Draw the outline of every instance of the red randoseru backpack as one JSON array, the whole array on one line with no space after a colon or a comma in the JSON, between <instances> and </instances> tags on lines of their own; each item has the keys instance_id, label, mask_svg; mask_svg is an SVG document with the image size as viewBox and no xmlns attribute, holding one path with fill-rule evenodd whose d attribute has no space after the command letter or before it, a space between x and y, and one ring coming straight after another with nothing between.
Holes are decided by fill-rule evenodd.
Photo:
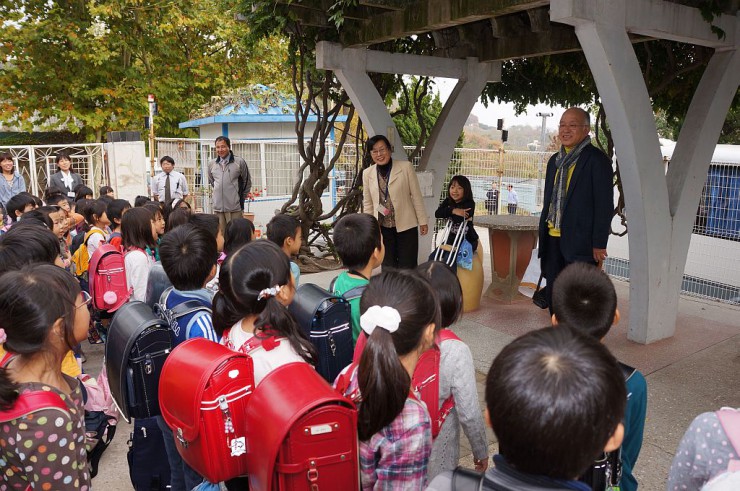
<instances>
[{"instance_id":1,"label":"red randoseru backpack","mask_svg":"<svg viewBox=\"0 0 740 491\"><path fill-rule=\"evenodd\" d=\"M360 490L357 430L357 414L354 404L330 387L310 364L298 362L280 366L265 376L251 396L247 409L247 423L249 430L248 462L250 491L330 491L340 489L344 491Z\"/></svg>"},{"instance_id":2,"label":"red randoseru backpack","mask_svg":"<svg viewBox=\"0 0 740 491\"><path fill-rule=\"evenodd\" d=\"M440 329L434 346L422 354L415 369L412 379L412 386L426 405L429 412L432 425L432 435L435 439L439 433L444 422L455 405L454 397L450 395L439 407L439 392L441 351L439 347L444 340L460 340L450 329Z\"/></svg>"},{"instance_id":3,"label":"red randoseru backpack","mask_svg":"<svg viewBox=\"0 0 740 491\"><path fill-rule=\"evenodd\" d=\"M95 251L91 257L88 271L89 277L89 288L93 306L97 310L109 312L114 312L129 300L132 293L127 284L124 256L118 248L109 244L101 244Z\"/></svg>"},{"instance_id":4,"label":"red randoseru backpack","mask_svg":"<svg viewBox=\"0 0 740 491\"><path fill-rule=\"evenodd\" d=\"M249 435L246 419L247 404L254 389L254 373L252 359L244 354L232 351L224 346L202 338L192 338L178 345L168 357L163 367L159 385L159 401L162 415L167 425L172 429L178 451L187 464L211 482L215 483L247 474L246 448L260 448L260 444ZM257 424L266 425L266 419Z\"/></svg>"}]
</instances>

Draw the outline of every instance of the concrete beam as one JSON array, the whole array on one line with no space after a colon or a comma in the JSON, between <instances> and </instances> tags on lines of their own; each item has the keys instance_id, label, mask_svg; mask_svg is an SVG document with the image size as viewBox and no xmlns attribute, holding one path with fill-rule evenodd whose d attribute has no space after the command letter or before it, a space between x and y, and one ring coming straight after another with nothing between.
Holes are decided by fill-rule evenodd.
<instances>
[{"instance_id":1,"label":"concrete beam","mask_svg":"<svg viewBox=\"0 0 740 491\"><path fill-rule=\"evenodd\" d=\"M538 32L527 32L515 37L501 37L479 47L479 55L480 61L504 60L581 51L581 47L575 32L571 27L554 24L549 30Z\"/></svg>"},{"instance_id":2,"label":"concrete beam","mask_svg":"<svg viewBox=\"0 0 740 491\"><path fill-rule=\"evenodd\" d=\"M625 26L627 32L663 39L715 48L732 48L736 45L735 16L723 15L714 19L713 24L726 32L725 39L718 39L717 34L712 32L710 23L703 19L699 9L663 0L630 0L628 5L623 1L607 2L588 0L552 0L550 8L550 20L575 26L588 24Z\"/></svg>"},{"instance_id":3,"label":"concrete beam","mask_svg":"<svg viewBox=\"0 0 740 491\"><path fill-rule=\"evenodd\" d=\"M477 21L497 16L509 14L548 5L549 0L457 0L453 2L446 0L419 0L406 6L404 10L386 12L362 23L360 29L344 30L341 34L341 41L343 45L351 47L362 47L406 37L413 35Z\"/></svg>"},{"instance_id":4,"label":"concrete beam","mask_svg":"<svg viewBox=\"0 0 740 491\"><path fill-rule=\"evenodd\" d=\"M468 75L469 64L468 60L452 59L416 55L392 53L358 48L343 48L339 44L324 41L317 43L316 54L317 69L337 70L350 64L354 67L361 66L365 72L414 75L419 76L429 76L464 80ZM492 64L487 64L489 81L500 81L500 65Z\"/></svg>"}]
</instances>

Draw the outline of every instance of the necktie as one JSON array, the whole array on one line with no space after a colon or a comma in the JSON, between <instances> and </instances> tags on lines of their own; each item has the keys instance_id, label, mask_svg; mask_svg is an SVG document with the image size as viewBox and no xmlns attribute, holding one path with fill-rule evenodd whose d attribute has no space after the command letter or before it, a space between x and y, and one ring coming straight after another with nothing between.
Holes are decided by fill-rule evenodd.
<instances>
[{"instance_id":1,"label":"necktie","mask_svg":"<svg viewBox=\"0 0 740 491\"><path fill-rule=\"evenodd\" d=\"M169 202L171 199L170 176L169 172L166 174L165 189L165 202Z\"/></svg>"}]
</instances>

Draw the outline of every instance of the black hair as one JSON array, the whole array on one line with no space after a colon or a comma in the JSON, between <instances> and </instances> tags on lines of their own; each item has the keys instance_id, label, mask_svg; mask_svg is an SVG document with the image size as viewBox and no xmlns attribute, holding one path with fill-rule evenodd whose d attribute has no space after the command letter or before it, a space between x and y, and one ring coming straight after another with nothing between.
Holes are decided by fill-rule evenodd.
<instances>
[{"instance_id":1,"label":"black hair","mask_svg":"<svg viewBox=\"0 0 740 491\"><path fill-rule=\"evenodd\" d=\"M196 290L203 287L217 261L218 255L216 241L208 232L191 224L185 224L164 235L159 246L161 262L167 276L177 290Z\"/></svg>"},{"instance_id":2,"label":"black hair","mask_svg":"<svg viewBox=\"0 0 740 491\"><path fill-rule=\"evenodd\" d=\"M447 328L456 322L462 314L463 302L461 285L454 271L447 265L439 261L427 261L416 268L417 272L427 279L436 293L440 304L441 328Z\"/></svg>"},{"instance_id":3,"label":"black hair","mask_svg":"<svg viewBox=\"0 0 740 491\"><path fill-rule=\"evenodd\" d=\"M456 175L451 178L449 183L447 187L448 195L447 197L451 200L449 193L449 189L452 184L456 183L463 188L464 194L462 200L473 200L473 196L472 187L470 180L465 176L461 175Z\"/></svg>"},{"instance_id":4,"label":"black hair","mask_svg":"<svg viewBox=\"0 0 740 491\"><path fill-rule=\"evenodd\" d=\"M300 226L299 220L293 216L285 214L277 214L267 223L267 238L278 246L282 248L286 239L291 238L296 238L297 234L297 230Z\"/></svg>"},{"instance_id":5,"label":"black hair","mask_svg":"<svg viewBox=\"0 0 740 491\"><path fill-rule=\"evenodd\" d=\"M61 209L57 206L43 206L30 211L25 213L21 216L21 220L35 220L42 224L49 229L53 231L54 224L50 214L59 212Z\"/></svg>"},{"instance_id":6,"label":"black hair","mask_svg":"<svg viewBox=\"0 0 740 491\"><path fill-rule=\"evenodd\" d=\"M381 247L381 232L379 223L374 216L362 213L347 214L334 224L334 244L339 257L346 268L356 270L365 268L370 260L374 251Z\"/></svg>"},{"instance_id":7,"label":"black hair","mask_svg":"<svg viewBox=\"0 0 740 491\"><path fill-rule=\"evenodd\" d=\"M260 299L259 295L262 290L278 285L283 288L292 287L292 277L288 258L279 247L268 241L260 240L251 242L229 255L221 267L219 275L219 290L213 298L213 323L216 333L220 336L229 328L248 315L258 315L254 324L256 336L272 336L272 332L287 339L295 352L309 363L316 364L318 359L316 349L296 323L289 311L273 296Z\"/></svg>"},{"instance_id":8,"label":"black hair","mask_svg":"<svg viewBox=\"0 0 740 491\"><path fill-rule=\"evenodd\" d=\"M153 249L157 245L152 232L152 224L153 216L150 210L140 207L138 208L134 207L125 213L121 220L121 224L122 244L124 249L135 248L144 250L148 247Z\"/></svg>"},{"instance_id":9,"label":"black hair","mask_svg":"<svg viewBox=\"0 0 740 491\"><path fill-rule=\"evenodd\" d=\"M24 191L17 194L23 195L33 200L34 206L36 207L40 207L44 205L43 200L42 200L38 197L26 191Z\"/></svg>"},{"instance_id":10,"label":"black hair","mask_svg":"<svg viewBox=\"0 0 740 491\"><path fill-rule=\"evenodd\" d=\"M84 217L86 222L91 226L95 226L95 221L100 219L102 215L106 213L107 205L104 201L98 200L91 200L86 205L81 213Z\"/></svg>"},{"instance_id":11,"label":"black hair","mask_svg":"<svg viewBox=\"0 0 740 491\"><path fill-rule=\"evenodd\" d=\"M154 218L155 220L159 214L164 219L164 212L163 214L161 203L157 202L150 201L141 207L148 209Z\"/></svg>"},{"instance_id":12,"label":"black hair","mask_svg":"<svg viewBox=\"0 0 740 491\"><path fill-rule=\"evenodd\" d=\"M121 199L114 199L107 205L106 212L107 216L111 223L111 228L116 228L121 225L115 222L116 219L121 220L125 210L131 208L131 204L127 200Z\"/></svg>"},{"instance_id":13,"label":"black hair","mask_svg":"<svg viewBox=\"0 0 740 491\"><path fill-rule=\"evenodd\" d=\"M169 215L166 220L166 226L165 231L166 233L172 230L181 225L188 223L191 216L190 210L184 209L179 208L172 211Z\"/></svg>"},{"instance_id":14,"label":"black hair","mask_svg":"<svg viewBox=\"0 0 740 491\"><path fill-rule=\"evenodd\" d=\"M160 160L160 165L165 162L167 162L173 165L174 166L176 165L174 160L172 157L168 156L163 156Z\"/></svg>"},{"instance_id":15,"label":"black hair","mask_svg":"<svg viewBox=\"0 0 740 491\"><path fill-rule=\"evenodd\" d=\"M63 201L67 202L67 196L61 191L54 187L50 187L45 190L45 194L44 201L49 205L59 205L59 203Z\"/></svg>"},{"instance_id":16,"label":"black hair","mask_svg":"<svg viewBox=\"0 0 740 491\"><path fill-rule=\"evenodd\" d=\"M607 334L614 322L617 306L617 295L613 284L606 274L594 265L581 262L576 262L563 269L556 279L552 287L552 309L558 323L564 322L585 334L601 339Z\"/></svg>"},{"instance_id":17,"label":"black hair","mask_svg":"<svg viewBox=\"0 0 740 491\"><path fill-rule=\"evenodd\" d=\"M70 165L72 163L72 159L70 155L67 151L61 151L55 154L55 161L58 165L59 160L66 160L70 161Z\"/></svg>"},{"instance_id":18,"label":"black hair","mask_svg":"<svg viewBox=\"0 0 740 491\"><path fill-rule=\"evenodd\" d=\"M134 206L135 207L140 207L149 202L150 202L150 199L146 196L142 196L140 195L135 197Z\"/></svg>"},{"instance_id":19,"label":"black hair","mask_svg":"<svg viewBox=\"0 0 740 491\"><path fill-rule=\"evenodd\" d=\"M402 410L409 393L411 378L398 357L420 349L426 327L431 324L435 324L435 331L440 327L439 307L436 295L428 281L411 270L384 271L371 279L361 298L360 311L364 315L371 306L393 307L400 315L401 320L397 330L392 333L381 327L376 327L368 338L360 359L358 370L358 382L362 400L358 415L358 433L360 441L366 441L394 420Z\"/></svg>"},{"instance_id":20,"label":"black hair","mask_svg":"<svg viewBox=\"0 0 740 491\"><path fill-rule=\"evenodd\" d=\"M594 339L583 335L566 325L555 328L550 327L525 334L506 346L494 360L486 380L485 398L493 430L498 438L500 451L510 465L522 472L560 479L574 479L582 474L598 457L623 417L627 398L624 378L616 360L604 345Z\"/></svg>"},{"instance_id":21,"label":"black hair","mask_svg":"<svg viewBox=\"0 0 740 491\"><path fill-rule=\"evenodd\" d=\"M110 186L101 186L99 192L100 197L105 196L112 192L114 192L114 189Z\"/></svg>"},{"instance_id":22,"label":"black hair","mask_svg":"<svg viewBox=\"0 0 740 491\"><path fill-rule=\"evenodd\" d=\"M240 217L230 221L226 226L224 241L223 251L227 254L234 252L240 247L250 242L252 237L252 234L255 230L253 223L250 220Z\"/></svg>"},{"instance_id":23,"label":"black hair","mask_svg":"<svg viewBox=\"0 0 740 491\"><path fill-rule=\"evenodd\" d=\"M220 136L215 139L215 143L218 143L219 141L223 141L227 146L230 150L231 148L231 142L229 138L225 136Z\"/></svg>"},{"instance_id":24,"label":"black hair","mask_svg":"<svg viewBox=\"0 0 740 491\"><path fill-rule=\"evenodd\" d=\"M98 200L103 202L107 205L106 206L112 202L114 198L111 197L107 195L103 195L99 196Z\"/></svg>"},{"instance_id":25,"label":"black hair","mask_svg":"<svg viewBox=\"0 0 740 491\"><path fill-rule=\"evenodd\" d=\"M6 332L5 348L10 352L23 356L31 356L49 349L48 343L50 330L60 318L63 324L66 343L70 350L75 343L74 332L74 318L76 314L76 302L80 292L79 283L66 271L53 265L45 264L34 264L15 271L9 271L0 276L0 324ZM0 368L0 409L7 409L13 405L18 396L19 388L18 384L12 381L5 368Z\"/></svg>"},{"instance_id":26,"label":"black hair","mask_svg":"<svg viewBox=\"0 0 740 491\"><path fill-rule=\"evenodd\" d=\"M60 254L60 246L58 237L48 228L36 220L24 220L15 224L4 234L0 238L0 271L7 271L19 269L27 264L40 263L54 264L55 260Z\"/></svg>"},{"instance_id":27,"label":"black hair","mask_svg":"<svg viewBox=\"0 0 740 491\"><path fill-rule=\"evenodd\" d=\"M0 162L2 162L6 160L10 160L14 164L12 168L11 169L11 174L15 174L15 162L12 155L8 152L4 152L0 153ZM0 172L4 172L5 171L0 171Z\"/></svg>"},{"instance_id":28,"label":"black hair","mask_svg":"<svg viewBox=\"0 0 740 491\"><path fill-rule=\"evenodd\" d=\"M35 201L32 196L26 193L18 193L9 199L6 204L6 209L8 214L14 222L17 220L16 212L20 212L21 216L24 212L24 209L29 205L35 205Z\"/></svg>"},{"instance_id":29,"label":"black hair","mask_svg":"<svg viewBox=\"0 0 740 491\"><path fill-rule=\"evenodd\" d=\"M85 185L78 185L75 189L75 201L78 201L82 199L90 199L85 196L94 196L93 190Z\"/></svg>"},{"instance_id":30,"label":"black hair","mask_svg":"<svg viewBox=\"0 0 740 491\"><path fill-rule=\"evenodd\" d=\"M96 200L82 199L75 202L75 213L86 217L86 211ZM90 222L89 224L85 218L78 228L78 232L85 232L89 231L91 227Z\"/></svg>"},{"instance_id":31,"label":"black hair","mask_svg":"<svg viewBox=\"0 0 740 491\"><path fill-rule=\"evenodd\" d=\"M176 209L183 207L180 205L185 204L188 210L190 213L191 208L190 204L186 201L182 199L178 198L174 198L164 203L162 210L163 216L166 222L167 222L171 213Z\"/></svg>"},{"instance_id":32,"label":"black hair","mask_svg":"<svg viewBox=\"0 0 740 491\"><path fill-rule=\"evenodd\" d=\"M189 223L190 223L198 227L202 228L212 235L216 240L219 232L219 221L216 215L201 213L196 213L189 216Z\"/></svg>"},{"instance_id":33,"label":"black hair","mask_svg":"<svg viewBox=\"0 0 740 491\"><path fill-rule=\"evenodd\" d=\"M391 155L393 151L393 147L388 139L385 135L377 135L368 139L365 144L365 161L371 163L372 161L371 152L373 148L377 143L382 141L386 146Z\"/></svg>"}]
</instances>

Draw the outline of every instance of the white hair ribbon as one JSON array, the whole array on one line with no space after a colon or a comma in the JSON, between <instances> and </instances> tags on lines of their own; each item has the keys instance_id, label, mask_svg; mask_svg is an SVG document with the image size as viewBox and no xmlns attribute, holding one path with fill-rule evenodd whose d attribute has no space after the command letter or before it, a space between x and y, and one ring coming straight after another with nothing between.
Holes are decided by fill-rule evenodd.
<instances>
[{"instance_id":1,"label":"white hair ribbon","mask_svg":"<svg viewBox=\"0 0 740 491\"><path fill-rule=\"evenodd\" d=\"M374 305L369 308L360 316L360 324L363 331L370 336L376 327L382 328L391 333L397 331L401 321L401 317L399 313L395 308L387 306L382 306Z\"/></svg>"},{"instance_id":2,"label":"white hair ribbon","mask_svg":"<svg viewBox=\"0 0 740 491\"><path fill-rule=\"evenodd\" d=\"M279 285L275 285L274 287L261 290L257 298L258 301L267 298L276 296L280 291L282 287Z\"/></svg>"}]
</instances>

